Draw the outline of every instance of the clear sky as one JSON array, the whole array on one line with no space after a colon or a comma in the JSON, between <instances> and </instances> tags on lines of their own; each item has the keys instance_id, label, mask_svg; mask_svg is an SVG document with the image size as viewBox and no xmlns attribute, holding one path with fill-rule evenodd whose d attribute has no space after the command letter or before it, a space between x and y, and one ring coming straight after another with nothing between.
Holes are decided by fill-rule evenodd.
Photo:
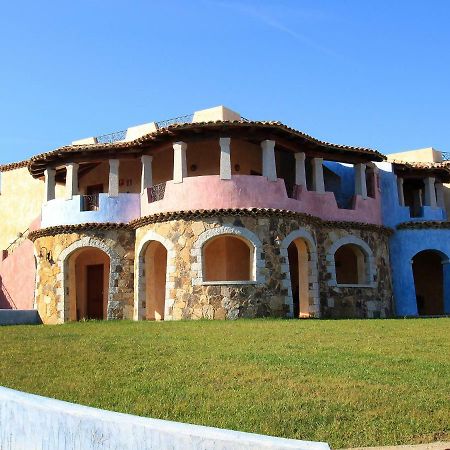
<instances>
[{"instance_id":1,"label":"clear sky","mask_svg":"<svg viewBox=\"0 0 450 450\"><path fill-rule=\"evenodd\" d=\"M103 134L147 122L165 119L222 104L239 112L246 118L258 120L278 120L321 139L342 144L368 146L386 153L428 146L450 152L450 1L442 0L309 0L150 0L144 1L84 0L34 1L3 1L0 16L0 163L15 161L67 144L76 139Z\"/></svg>"}]
</instances>

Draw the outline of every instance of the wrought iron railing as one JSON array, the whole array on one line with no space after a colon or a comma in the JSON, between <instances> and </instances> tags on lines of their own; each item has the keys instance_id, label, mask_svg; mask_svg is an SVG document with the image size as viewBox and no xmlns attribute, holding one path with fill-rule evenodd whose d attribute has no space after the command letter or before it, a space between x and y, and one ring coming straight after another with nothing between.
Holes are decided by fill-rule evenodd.
<instances>
[{"instance_id":1,"label":"wrought iron railing","mask_svg":"<svg viewBox=\"0 0 450 450\"><path fill-rule=\"evenodd\" d=\"M442 152L442 160L445 161L450 161L450 152Z\"/></svg>"},{"instance_id":2,"label":"wrought iron railing","mask_svg":"<svg viewBox=\"0 0 450 450\"><path fill-rule=\"evenodd\" d=\"M187 115L180 116L173 118L164 120L156 122L156 126L158 129L167 127L171 125L183 123L191 123L193 118L193 114L189 114Z\"/></svg>"},{"instance_id":3,"label":"wrought iron railing","mask_svg":"<svg viewBox=\"0 0 450 450\"><path fill-rule=\"evenodd\" d=\"M149 188L149 202L154 202L162 200L164 197L166 185L166 181L162 183L156 184Z\"/></svg>"},{"instance_id":4,"label":"wrought iron railing","mask_svg":"<svg viewBox=\"0 0 450 450\"><path fill-rule=\"evenodd\" d=\"M11 241L10 245L5 249L6 255L11 255L13 251L27 239L29 229L28 227L25 231L18 233L17 237L12 243Z\"/></svg>"},{"instance_id":5,"label":"wrought iron railing","mask_svg":"<svg viewBox=\"0 0 450 450\"><path fill-rule=\"evenodd\" d=\"M107 143L111 143L124 140L125 139L127 130L120 130L122 131L118 131L96 137L97 143L105 144Z\"/></svg>"},{"instance_id":6,"label":"wrought iron railing","mask_svg":"<svg viewBox=\"0 0 450 450\"><path fill-rule=\"evenodd\" d=\"M17 306L11 296L9 292L3 284L4 283L1 283L1 287L0 289L5 299L9 304L12 310L13 309L18 309Z\"/></svg>"},{"instance_id":7,"label":"wrought iron railing","mask_svg":"<svg viewBox=\"0 0 450 450\"><path fill-rule=\"evenodd\" d=\"M91 194L89 195L82 195L81 198L81 211L97 211L99 208L99 194Z\"/></svg>"}]
</instances>

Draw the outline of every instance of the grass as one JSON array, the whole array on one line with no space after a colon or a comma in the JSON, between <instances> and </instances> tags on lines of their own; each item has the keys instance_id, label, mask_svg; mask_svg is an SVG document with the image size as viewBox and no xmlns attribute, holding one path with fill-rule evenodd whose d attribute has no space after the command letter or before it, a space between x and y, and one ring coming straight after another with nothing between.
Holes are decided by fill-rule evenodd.
<instances>
[{"instance_id":1,"label":"grass","mask_svg":"<svg viewBox=\"0 0 450 450\"><path fill-rule=\"evenodd\" d=\"M311 321L259 320L178 322L91 322L67 324L60 326L35 326L0 327L0 384L20 390L101 408L152 417L299 439L328 441L334 448L357 446L420 443L450 439L450 319L424 319L420 320Z\"/></svg>"}]
</instances>

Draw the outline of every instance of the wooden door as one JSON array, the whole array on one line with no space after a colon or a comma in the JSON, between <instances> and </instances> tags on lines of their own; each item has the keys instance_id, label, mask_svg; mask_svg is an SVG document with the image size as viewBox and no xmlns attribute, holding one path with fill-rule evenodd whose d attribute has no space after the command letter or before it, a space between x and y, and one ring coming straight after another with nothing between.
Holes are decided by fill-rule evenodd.
<instances>
[{"instance_id":1,"label":"wooden door","mask_svg":"<svg viewBox=\"0 0 450 450\"><path fill-rule=\"evenodd\" d=\"M87 271L87 319L103 319L103 307L104 265L102 264L95 265L89 265L86 267Z\"/></svg>"}]
</instances>

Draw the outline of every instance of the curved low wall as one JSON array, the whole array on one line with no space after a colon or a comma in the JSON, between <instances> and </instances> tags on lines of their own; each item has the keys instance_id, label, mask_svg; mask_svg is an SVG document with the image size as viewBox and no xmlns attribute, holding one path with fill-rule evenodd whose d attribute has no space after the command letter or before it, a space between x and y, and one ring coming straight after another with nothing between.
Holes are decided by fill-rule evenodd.
<instances>
[{"instance_id":1,"label":"curved low wall","mask_svg":"<svg viewBox=\"0 0 450 450\"><path fill-rule=\"evenodd\" d=\"M187 210L233 208L273 208L286 209L297 212L307 213L325 220L350 221L368 223L381 224L381 214L379 198L369 198L365 199L356 195L353 209L339 209L333 192L318 193L304 190L299 190L296 200L288 197L283 178L273 182L262 176L240 175L233 175L231 180L222 180L216 174L211 176L189 177L185 178L182 183L167 182L163 199L156 202L150 202L150 190L143 194L141 204L141 216L164 212Z\"/></svg>"},{"instance_id":2,"label":"curved low wall","mask_svg":"<svg viewBox=\"0 0 450 450\"><path fill-rule=\"evenodd\" d=\"M95 211L81 211L81 195L74 196L71 200L59 199L52 200L43 205L42 210L42 228L60 225L72 225L86 223L103 223L107 222L120 223L127 223L132 220L139 218L140 214L140 194L125 193L115 197L110 197L106 194L99 194L99 208Z\"/></svg>"},{"instance_id":3,"label":"curved low wall","mask_svg":"<svg viewBox=\"0 0 450 450\"><path fill-rule=\"evenodd\" d=\"M329 446L325 443L293 440L167 421L140 417L92 408L12 390L7 388L0 387L0 449L5 450L64 450L69 449L98 450L169 450L219 450L293 449L316 450L330 450Z\"/></svg>"}]
</instances>

